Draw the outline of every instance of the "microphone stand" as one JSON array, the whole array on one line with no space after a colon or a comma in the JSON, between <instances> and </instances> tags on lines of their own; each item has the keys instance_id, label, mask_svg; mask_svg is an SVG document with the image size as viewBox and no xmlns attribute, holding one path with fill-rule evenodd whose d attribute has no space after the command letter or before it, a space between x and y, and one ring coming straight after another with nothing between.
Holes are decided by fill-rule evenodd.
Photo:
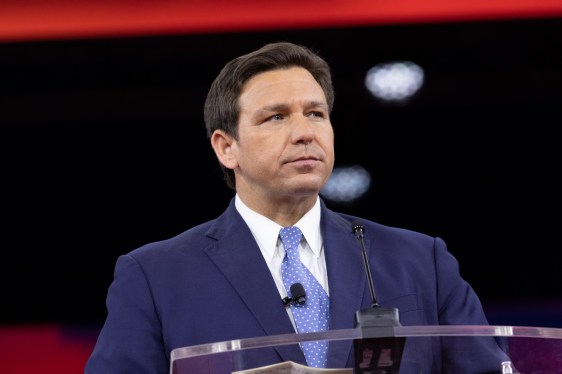
<instances>
[{"instance_id":1,"label":"microphone stand","mask_svg":"<svg viewBox=\"0 0 562 374\"><path fill-rule=\"evenodd\" d=\"M362 339L356 339L354 342L355 356L355 368L354 373L374 373L397 374L399 370L402 354L405 342L405 337L395 337L394 327L400 326L398 309L394 307L383 307L379 305L375 293L374 286L364 242L364 226L357 221L352 222L352 230L359 242L362 252L364 264L371 294L372 304L370 308L358 310L355 315L355 326L361 330Z\"/></svg>"}]
</instances>

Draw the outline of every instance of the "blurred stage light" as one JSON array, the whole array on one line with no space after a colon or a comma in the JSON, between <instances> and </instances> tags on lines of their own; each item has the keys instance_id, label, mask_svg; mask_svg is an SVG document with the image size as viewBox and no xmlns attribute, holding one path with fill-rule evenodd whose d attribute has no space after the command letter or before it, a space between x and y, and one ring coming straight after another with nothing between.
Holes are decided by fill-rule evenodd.
<instances>
[{"instance_id":1,"label":"blurred stage light","mask_svg":"<svg viewBox=\"0 0 562 374\"><path fill-rule=\"evenodd\" d=\"M357 164L353 166L345 167L335 167L331 176L324 187L321 191L321 195L325 198L332 201L349 203L363 196L368 190L370 186L371 178L367 170Z\"/></svg>"},{"instance_id":2,"label":"blurred stage light","mask_svg":"<svg viewBox=\"0 0 562 374\"><path fill-rule=\"evenodd\" d=\"M424 73L422 68L413 62L407 61L401 62L391 62L378 64L368 70L365 80L365 84L368 90L377 98L383 101L390 102L401 102L410 98L420 89L424 82Z\"/></svg>"}]
</instances>

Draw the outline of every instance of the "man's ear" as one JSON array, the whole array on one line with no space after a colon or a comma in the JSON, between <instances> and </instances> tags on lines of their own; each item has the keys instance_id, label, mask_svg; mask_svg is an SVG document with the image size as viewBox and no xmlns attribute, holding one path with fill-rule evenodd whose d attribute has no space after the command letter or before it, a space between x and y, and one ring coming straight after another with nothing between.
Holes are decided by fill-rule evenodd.
<instances>
[{"instance_id":1,"label":"man's ear","mask_svg":"<svg viewBox=\"0 0 562 374\"><path fill-rule=\"evenodd\" d=\"M236 157L233 151L233 147L237 146L234 138L225 132L221 130L215 130L211 137L211 144L214 151L218 159L222 165L229 169L235 169L238 165Z\"/></svg>"}]
</instances>

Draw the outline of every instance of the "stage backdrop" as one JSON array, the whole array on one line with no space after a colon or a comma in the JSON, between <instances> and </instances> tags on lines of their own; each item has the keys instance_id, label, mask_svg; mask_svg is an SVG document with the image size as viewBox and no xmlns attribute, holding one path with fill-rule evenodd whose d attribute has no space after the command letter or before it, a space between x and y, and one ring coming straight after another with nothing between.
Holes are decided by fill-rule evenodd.
<instances>
[{"instance_id":1,"label":"stage backdrop","mask_svg":"<svg viewBox=\"0 0 562 374\"><path fill-rule=\"evenodd\" d=\"M371 175L371 187L362 198L348 204L326 201L331 207L383 223L413 229L444 238L461 264L461 272L480 294L492 323L561 327L562 297L560 263L556 259L560 203L558 124L562 116L562 22L559 2L521 2L515 5L479 3L452 6L443 2L375 4L370 2L294 4L289 9L277 4L259 7L254 3L219 2L224 11L210 13L205 2L178 3L97 2L76 4L62 0L50 5L15 2L0 7L0 118L2 134L3 246L0 281L4 301L0 323L0 372L33 373L32 363L63 373L53 362L68 362L67 372L80 372L105 314L105 298L117 256L150 241L167 238L221 213L233 194L223 183L219 168L205 135L202 107L209 84L228 59L272 41L286 40L309 45L326 58L333 68L336 99L332 120L336 136L336 167L360 165ZM379 62L412 60L424 69L426 83L410 103L389 106L374 98L364 85L366 71ZM24 352L30 341L53 349L49 355L23 365L15 352Z\"/></svg>"}]
</instances>

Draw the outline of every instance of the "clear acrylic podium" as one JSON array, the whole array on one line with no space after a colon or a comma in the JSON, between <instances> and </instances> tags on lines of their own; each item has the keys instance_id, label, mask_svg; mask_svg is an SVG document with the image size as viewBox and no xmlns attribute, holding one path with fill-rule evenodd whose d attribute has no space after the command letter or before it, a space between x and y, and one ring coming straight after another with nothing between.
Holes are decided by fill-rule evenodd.
<instances>
[{"instance_id":1,"label":"clear acrylic podium","mask_svg":"<svg viewBox=\"0 0 562 374\"><path fill-rule=\"evenodd\" d=\"M509 355L510 362L498 366L497 373L548 374L562 373L562 329L557 328L513 326L440 325L438 326L397 326L383 329L376 339L394 337L418 340L422 345L427 338L452 339L473 339L479 337L494 337L500 340L502 345ZM171 354L170 374L228 374L253 368L249 363L254 358L260 356L260 350L275 347L290 345L308 341L327 340L331 342L348 340L355 342L365 338L361 330L356 328L352 329L332 330L320 333L276 335L211 343L174 349ZM259 367L278 362L262 362ZM355 372L350 369L349 373Z\"/></svg>"}]
</instances>

